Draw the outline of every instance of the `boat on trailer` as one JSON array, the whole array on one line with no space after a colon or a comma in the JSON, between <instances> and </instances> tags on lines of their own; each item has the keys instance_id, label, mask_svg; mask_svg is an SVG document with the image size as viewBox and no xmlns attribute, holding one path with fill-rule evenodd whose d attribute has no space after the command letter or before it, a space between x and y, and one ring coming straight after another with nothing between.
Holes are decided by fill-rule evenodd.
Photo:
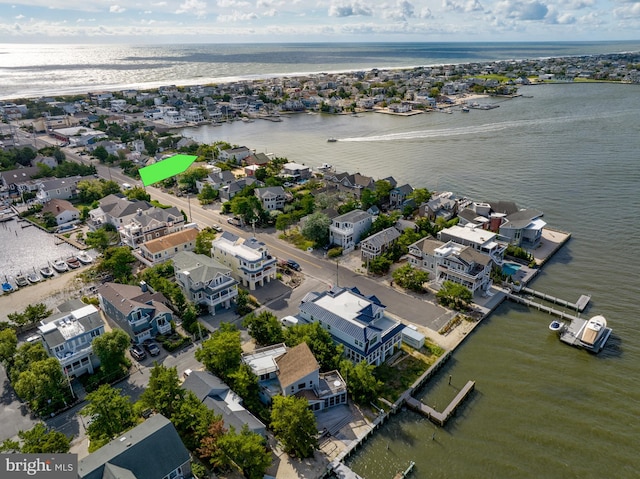
<instances>
[{"instance_id":1,"label":"boat on trailer","mask_svg":"<svg viewBox=\"0 0 640 479\"><path fill-rule=\"evenodd\" d=\"M39 271L42 277L47 278L54 276L54 272L52 268L48 265L43 267L39 269Z\"/></svg>"},{"instance_id":2,"label":"boat on trailer","mask_svg":"<svg viewBox=\"0 0 640 479\"><path fill-rule=\"evenodd\" d=\"M90 264L94 261L93 260L89 254L83 251L84 252L81 252L76 256L80 263L84 264L85 265Z\"/></svg>"},{"instance_id":3,"label":"boat on trailer","mask_svg":"<svg viewBox=\"0 0 640 479\"><path fill-rule=\"evenodd\" d=\"M69 267L66 262L60 259L55 261L54 261L52 265L53 269L60 273L65 272L69 270Z\"/></svg>"}]
</instances>

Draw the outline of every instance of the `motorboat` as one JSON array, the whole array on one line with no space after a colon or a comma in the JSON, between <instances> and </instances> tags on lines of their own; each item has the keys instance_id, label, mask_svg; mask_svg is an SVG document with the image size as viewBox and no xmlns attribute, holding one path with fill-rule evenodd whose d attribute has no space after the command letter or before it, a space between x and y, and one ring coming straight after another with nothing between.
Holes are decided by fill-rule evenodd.
<instances>
[{"instance_id":1,"label":"motorboat","mask_svg":"<svg viewBox=\"0 0 640 479\"><path fill-rule=\"evenodd\" d=\"M52 265L55 270L60 273L65 272L69 270L69 267L66 262L60 259L55 261L54 261Z\"/></svg>"},{"instance_id":2,"label":"motorboat","mask_svg":"<svg viewBox=\"0 0 640 479\"><path fill-rule=\"evenodd\" d=\"M39 271L42 276L42 277L47 278L51 277L55 274L53 270L49 265L42 267Z\"/></svg>"},{"instance_id":3,"label":"motorboat","mask_svg":"<svg viewBox=\"0 0 640 479\"><path fill-rule=\"evenodd\" d=\"M16 275L14 279L17 286L20 287L24 287L28 285L29 285L29 283L26 277L21 273L17 275Z\"/></svg>"},{"instance_id":4,"label":"motorboat","mask_svg":"<svg viewBox=\"0 0 640 479\"><path fill-rule=\"evenodd\" d=\"M469 113L470 109L467 107L465 106L461 108L461 111L464 113Z\"/></svg>"},{"instance_id":5,"label":"motorboat","mask_svg":"<svg viewBox=\"0 0 640 479\"><path fill-rule=\"evenodd\" d=\"M337 142L337 139L333 137L331 137L327 139L327 142Z\"/></svg>"},{"instance_id":6,"label":"motorboat","mask_svg":"<svg viewBox=\"0 0 640 479\"><path fill-rule=\"evenodd\" d=\"M561 321L557 320L553 320L549 325L549 329L554 332L560 332L564 327L564 323Z\"/></svg>"},{"instance_id":7,"label":"motorboat","mask_svg":"<svg viewBox=\"0 0 640 479\"><path fill-rule=\"evenodd\" d=\"M5 282L2 283L2 289L3 293L9 293L14 291L15 289L6 279Z\"/></svg>"},{"instance_id":8,"label":"motorboat","mask_svg":"<svg viewBox=\"0 0 640 479\"><path fill-rule=\"evenodd\" d=\"M42 278L35 270L31 273L27 274L27 279L30 283L34 284L39 282L43 279Z\"/></svg>"},{"instance_id":9,"label":"motorboat","mask_svg":"<svg viewBox=\"0 0 640 479\"><path fill-rule=\"evenodd\" d=\"M332 169L332 165L327 163L323 163L322 165L317 168L320 171L328 171Z\"/></svg>"},{"instance_id":10,"label":"motorboat","mask_svg":"<svg viewBox=\"0 0 640 479\"><path fill-rule=\"evenodd\" d=\"M607 327L607 322L603 315L597 315L587 321L582 330L580 337L580 345L588 349L596 351L601 350L611 333L611 329Z\"/></svg>"},{"instance_id":11,"label":"motorboat","mask_svg":"<svg viewBox=\"0 0 640 479\"><path fill-rule=\"evenodd\" d=\"M85 265L89 264L93 262L93 260L89 254L83 251L84 252L81 252L76 256L80 263L81 263Z\"/></svg>"},{"instance_id":12,"label":"motorboat","mask_svg":"<svg viewBox=\"0 0 640 479\"><path fill-rule=\"evenodd\" d=\"M71 256L65 260L66 264L72 269L76 269L80 267L81 263L80 262L76 256Z\"/></svg>"}]
</instances>

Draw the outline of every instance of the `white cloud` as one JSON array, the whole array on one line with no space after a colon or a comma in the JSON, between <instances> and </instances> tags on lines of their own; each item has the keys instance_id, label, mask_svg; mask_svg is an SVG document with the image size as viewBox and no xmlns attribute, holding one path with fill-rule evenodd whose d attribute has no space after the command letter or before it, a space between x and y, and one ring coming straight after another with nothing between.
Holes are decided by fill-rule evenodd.
<instances>
[{"instance_id":1,"label":"white cloud","mask_svg":"<svg viewBox=\"0 0 640 479\"><path fill-rule=\"evenodd\" d=\"M218 7L223 8L247 8L251 6L252 5L248 2L240 0L218 0L216 3Z\"/></svg>"},{"instance_id":2,"label":"white cloud","mask_svg":"<svg viewBox=\"0 0 640 479\"><path fill-rule=\"evenodd\" d=\"M175 13L178 14L183 14L183 13L196 15L198 17L202 17L206 15L207 8L207 4L200 0L185 0L178 8Z\"/></svg>"},{"instance_id":3,"label":"white cloud","mask_svg":"<svg viewBox=\"0 0 640 479\"><path fill-rule=\"evenodd\" d=\"M16 16L15 19L20 20L25 18L25 16L21 14L20 14Z\"/></svg>"},{"instance_id":4,"label":"white cloud","mask_svg":"<svg viewBox=\"0 0 640 479\"><path fill-rule=\"evenodd\" d=\"M548 7L542 3L536 0L531 1L509 0L496 3L495 11L504 12L508 18L512 18L518 20L532 21L539 20L543 20L549 11Z\"/></svg>"},{"instance_id":5,"label":"white cloud","mask_svg":"<svg viewBox=\"0 0 640 479\"><path fill-rule=\"evenodd\" d=\"M483 11L484 7L480 3L478 0L468 0L464 2L458 2L454 0L443 0L442 5L444 9L448 11L461 12L472 12Z\"/></svg>"},{"instance_id":6,"label":"white cloud","mask_svg":"<svg viewBox=\"0 0 640 479\"><path fill-rule=\"evenodd\" d=\"M633 19L640 18L640 2L633 2L635 3L630 3L614 9L613 12L615 17L625 19Z\"/></svg>"},{"instance_id":7,"label":"white cloud","mask_svg":"<svg viewBox=\"0 0 640 479\"><path fill-rule=\"evenodd\" d=\"M235 11L230 14L226 15L218 15L217 22L222 23L226 23L230 22L231 23L248 21L257 19L259 18L257 14L252 12L247 13Z\"/></svg>"},{"instance_id":8,"label":"white cloud","mask_svg":"<svg viewBox=\"0 0 640 479\"><path fill-rule=\"evenodd\" d=\"M330 5L328 13L330 17L338 17L361 16L372 16L372 10L368 6L363 3L357 2L353 2L352 4Z\"/></svg>"},{"instance_id":9,"label":"white cloud","mask_svg":"<svg viewBox=\"0 0 640 479\"><path fill-rule=\"evenodd\" d=\"M122 13L126 11L127 10L123 7L118 5L112 5L111 7L110 5L109 12L112 13Z\"/></svg>"}]
</instances>

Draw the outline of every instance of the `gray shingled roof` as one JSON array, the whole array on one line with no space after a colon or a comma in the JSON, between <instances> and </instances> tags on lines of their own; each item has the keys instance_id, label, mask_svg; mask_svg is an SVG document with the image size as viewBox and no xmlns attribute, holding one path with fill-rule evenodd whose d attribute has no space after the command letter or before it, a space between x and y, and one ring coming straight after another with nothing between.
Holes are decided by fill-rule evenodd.
<instances>
[{"instance_id":1,"label":"gray shingled roof","mask_svg":"<svg viewBox=\"0 0 640 479\"><path fill-rule=\"evenodd\" d=\"M365 244L369 244L375 247L382 247L387 245L391 243L401 236L401 233L394 227L389 227L363 240L361 243Z\"/></svg>"},{"instance_id":2,"label":"gray shingled roof","mask_svg":"<svg viewBox=\"0 0 640 479\"><path fill-rule=\"evenodd\" d=\"M205 255L195 253L187 251L180 251L172 258L176 271L188 271L191 278L197 283L205 283L213 279L217 276L229 273L231 269L221 264L217 261Z\"/></svg>"},{"instance_id":3,"label":"gray shingled roof","mask_svg":"<svg viewBox=\"0 0 640 479\"><path fill-rule=\"evenodd\" d=\"M543 214L542 212L537 210L531 209L525 209L508 215L507 217L508 223L502 226L509 228L519 229L524 228L532 221L542 216Z\"/></svg>"},{"instance_id":4,"label":"gray shingled roof","mask_svg":"<svg viewBox=\"0 0 640 479\"><path fill-rule=\"evenodd\" d=\"M355 223L367 218L371 218L371 215L365 211L355 209L332 219L335 222L350 222Z\"/></svg>"},{"instance_id":5,"label":"gray shingled roof","mask_svg":"<svg viewBox=\"0 0 640 479\"><path fill-rule=\"evenodd\" d=\"M119 479L135 478L140 479L160 479L167 475L176 468L188 462L190 458L189 454L172 423L162 415L157 414L152 416L143 423L128 431L88 456L80 460L78 464L78 478L83 479L102 479L111 477ZM123 472L130 471L130 475Z\"/></svg>"}]
</instances>

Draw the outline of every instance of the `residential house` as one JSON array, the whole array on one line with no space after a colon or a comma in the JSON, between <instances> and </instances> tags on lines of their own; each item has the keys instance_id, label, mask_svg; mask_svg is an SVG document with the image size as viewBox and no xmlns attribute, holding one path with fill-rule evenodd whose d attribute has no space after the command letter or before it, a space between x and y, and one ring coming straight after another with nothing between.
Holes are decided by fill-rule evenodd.
<instances>
[{"instance_id":1,"label":"residential house","mask_svg":"<svg viewBox=\"0 0 640 479\"><path fill-rule=\"evenodd\" d=\"M401 233L396 227L389 227L362 240L360 244L361 251L361 255L364 261L367 261L378 257L392 246L398 239L401 235Z\"/></svg>"},{"instance_id":2,"label":"residential house","mask_svg":"<svg viewBox=\"0 0 640 479\"><path fill-rule=\"evenodd\" d=\"M173 318L171 310L166 306L167 300L161 293L152 292L144 282L139 286L121 284L108 282L101 285L97 290L100 306L104 313L120 327L127 332L135 343L140 344L147 339L151 339L158 334L167 334L171 332L172 328L170 324Z\"/></svg>"},{"instance_id":3,"label":"residential house","mask_svg":"<svg viewBox=\"0 0 640 479\"><path fill-rule=\"evenodd\" d=\"M142 243L138 249L134 253L138 259L148 266L154 266L170 259L180 252L189 251L194 251L198 232L197 228L185 228L185 229Z\"/></svg>"},{"instance_id":4,"label":"residential house","mask_svg":"<svg viewBox=\"0 0 640 479\"><path fill-rule=\"evenodd\" d=\"M245 159L244 163L248 166L254 165L260 167L265 167L271 160L267 154L263 153L256 153L249 156Z\"/></svg>"},{"instance_id":5,"label":"residential house","mask_svg":"<svg viewBox=\"0 0 640 479\"><path fill-rule=\"evenodd\" d=\"M256 188L254 191L255 196L259 199L265 211L280 210L284 209L286 196L284 188L281 186L274 186L272 187Z\"/></svg>"},{"instance_id":6,"label":"residential house","mask_svg":"<svg viewBox=\"0 0 640 479\"><path fill-rule=\"evenodd\" d=\"M354 362L366 361L370 364L379 365L391 357L400 346L403 324L385 315L385 306L374 296L365 296L355 287L349 288L335 287L325 292L311 292L306 295L299 306L298 318L308 323L318 323L329 332L335 342L343 345L345 355Z\"/></svg>"},{"instance_id":7,"label":"residential house","mask_svg":"<svg viewBox=\"0 0 640 479\"><path fill-rule=\"evenodd\" d=\"M390 203L390 207L395 209L403 207L405 202L414 189L411 185L407 184L402 185L394 187L390 192L389 199Z\"/></svg>"},{"instance_id":8,"label":"residential house","mask_svg":"<svg viewBox=\"0 0 640 479\"><path fill-rule=\"evenodd\" d=\"M230 200L238 193L242 191L245 187L250 186L254 184L257 186L262 186L265 184L253 177L244 177L246 178L241 178L234 181L228 185L224 186L219 189L219 197L222 203Z\"/></svg>"},{"instance_id":9,"label":"residential house","mask_svg":"<svg viewBox=\"0 0 640 479\"><path fill-rule=\"evenodd\" d=\"M156 413L134 428L121 434L116 438L104 446L78 461L78 479L188 479L192 477L190 455L172 423L165 417Z\"/></svg>"},{"instance_id":10,"label":"residential house","mask_svg":"<svg viewBox=\"0 0 640 479\"><path fill-rule=\"evenodd\" d=\"M52 169L58 166L58 161L55 157L51 156L44 156L39 154L31 161L30 166L37 166L41 164L47 166Z\"/></svg>"},{"instance_id":11,"label":"residential house","mask_svg":"<svg viewBox=\"0 0 640 479\"><path fill-rule=\"evenodd\" d=\"M461 226L455 225L441 230L438 234L438 239L443 242L453 241L466 246L470 246L478 251L488 255L494 261L496 265L502 265L507 246L504 242L498 241L497 234L472 225Z\"/></svg>"},{"instance_id":12,"label":"residential house","mask_svg":"<svg viewBox=\"0 0 640 479\"><path fill-rule=\"evenodd\" d=\"M312 168L308 166L303 165L296 163L290 162L283 165L281 173L281 176L293 178L295 180L301 180L310 178L312 173Z\"/></svg>"},{"instance_id":13,"label":"residential house","mask_svg":"<svg viewBox=\"0 0 640 479\"><path fill-rule=\"evenodd\" d=\"M37 184L33 181L33 177L39 175L41 171L39 167L25 167L12 170L0 171L0 187L8 190L11 197L17 197L24 193L37 191Z\"/></svg>"},{"instance_id":14,"label":"residential house","mask_svg":"<svg viewBox=\"0 0 640 479\"><path fill-rule=\"evenodd\" d=\"M221 416L226 428L232 428L239 433L246 424L250 431L266 437L266 426L242 405L242 398L236 394L233 390L218 377L206 371L195 371L187 376L182 386L185 390L193 392L200 401L217 414Z\"/></svg>"},{"instance_id":15,"label":"residential house","mask_svg":"<svg viewBox=\"0 0 640 479\"><path fill-rule=\"evenodd\" d=\"M428 201L420 206L419 215L427 218L431 221L434 221L439 218L443 218L446 222L455 217L458 211L458 203L453 197L445 195L440 195L433 197Z\"/></svg>"},{"instance_id":16,"label":"residential house","mask_svg":"<svg viewBox=\"0 0 640 479\"><path fill-rule=\"evenodd\" d=\"M219 153L219 161L231 161L235 163L240 164L245 158L249 157L252 153L250 149L244 146L239 147L220 150Z\"/></svg>"},{"instance_id":17,"label":"residential house","mask_svg":"<svg viewBox=\"0 0 640 479\"><path fill-rule=\"evenodd\" d=\"M337 370L321 374L319 364L305 341L290 349L284 354L275 359L278 368L277 376L282 396L292 396L303 397L307 400L312 411L318 411L342 404L347 404L347 390L345 381Z\"/></svg>"},{"instance_id":18,"label":"residential house","mask_svg":"<svg viewBox=\"0 0 640 479\"><path fill-rule=\"evenodd\" d=\"M203 304L207 306L211 314L215 314L216 309L222 308L229 309L233 300L238 296L237 281L231 276L232 270L217 261L205 255L194 253L190 251L183 251L176 254L173 258L173 262L176 282L180 287L188 300L197 304Z\"/></svg>"},{"instance_id":19,"label":"residential house","mask_svg":"<svg viewBox=\"0 0 640 479\"><path fill-rule=\"evenodd\" d=\"M491 270L493 262L490 256L477 250L470 246L466 246L452 241L445 243L429 238L424 238L409 246L408 258L411 265L419 269L427 271L435 284L441 285L446 281L451 281L463 285L474 294L487 292L492 283L491 276Z\"/></svg>"},{"instance_id":20,"label":"residential house","mask_svg":"<svg viewBox=\"0 0 640 479\"><path fill-rule=\"evenodd\" d=\"M269 253L266 245L255 238L243 239L227 231L226 231L212 242L212 257L222 264L231 268L234 276L244 286L252 290L276 278L276 258Z\"/></svg>"},{"instance_id":21,"label":"residential house","mask_svg":"<svg viewBox=\"0 0 640 479\"><path fill-rule=\"evenodd\" d=\"M358 173L353 174L345 173L334 173L328 172L323 176L326 180L337 184L340 190L354 195L356 198L360 198L363 189L375 190L375 182L372 177L365 176Z\"/></svg>"},{"instance_id":22,"label":"residential house","mask_svg":"<svg viewBox=\"0 0 640 479\"><path fill-rule=\"evenodd\" d=\"M372 215L362 210L354 210L333 218L329 229L330 244L342 247L344 252L351 252L359 242L363 233L371 228L372 222Z\"/></svg>"},{"instance_id":23,"label":"residential house","mask_svg":"<svg viewBox=\"0 0 640 479\"><path fill-rule=\"evenodd\" d=\"M77 377L86 373L92 374L94 370L100 363L99 359L93 354L92 345L93 339L105 333L105 326L100 316L99 310L94 306L80 303L71 311L65 311L54 314L41 321L38 331L42 338L44 346L49 355L57 359L67 377Z\"/></svg>"},{"instance_id":24,"label":"residential house","mask_svg":"<svg viewBox=\"0 0 640 479\"><path fill-rule=\"evenodd\" d=\"M58 226L69 223L73 221L77 221L79 217L79 210L72 205L69 201L61 199L52 199L42 207L42 213L49 213L53 215Z\"/></svg>"},{"instance_id":25,"label":"residential house","mask_svg":"<svg viewBox=\"0 0 640 479\"><path fill-rule=\"evenodd\" d=\"M38 190L36 197L41 203L45 203L53 199L71 200L77 196L77 185L81 180L94 179L93 177L86 177L74 176L76 177L43 179L38 181Z\"/></svg>"},{"instance_id":26,"label":"residential house","mask_svg":"<svg viewBox=\"0 0 640 479\"><path fill-rule=\"evenodd\" d=\"M542 212L532 209L524 209L506 216L499 229L499 234L511 244L517 246L530 249L537 247L542 239L542 232L547 223L541 219Z\"/></svg>"},{"instance_id":27,"label":"residential house","mask_svg":"<svg viewBox=\"0 0 640 479\"><path fill-rule=\"evenodd\" d=\"M196 181L196 185L198 192L202 192L202 188L206 182L207 183L210 184L213 188L218 190L222 188L231 184L236 181L235 175L230 171L226 170L222 170L218 167L214 166L209 166L210 172L207 177L202 180Z\"/></svg>"}]
</instances>

